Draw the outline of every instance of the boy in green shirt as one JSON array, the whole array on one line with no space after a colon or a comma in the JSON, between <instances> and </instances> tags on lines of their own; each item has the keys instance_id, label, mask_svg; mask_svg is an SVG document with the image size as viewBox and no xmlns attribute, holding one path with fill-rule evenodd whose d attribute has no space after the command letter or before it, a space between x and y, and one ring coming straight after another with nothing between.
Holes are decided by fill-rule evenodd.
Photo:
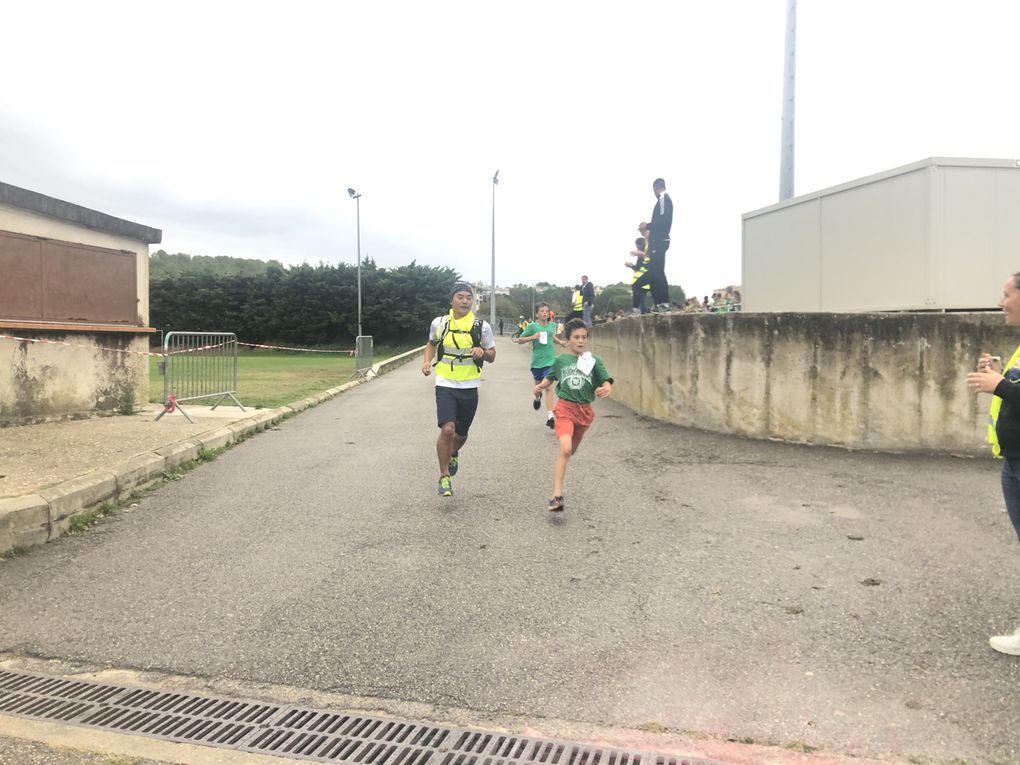
<instances>
[{"instance_id":1,"label":"boy in green shirt","mask_svg":"<svg viewBox=\"0 0 1020 765\"><path fill-rule=\"evenodd\" d=\"M543 302L537 306L536 314L537 320L530 323L524 328L520 337L512 340L517 344L532 343L531 371L535 383L542 382L552 368L556 355L555 344L564 344L556 335L556 324L550 320L550 309L548 304ZM553 393L551 386L546 392L547 419L546 426L554 428ZM537 411L541 406L541 392L534 395L533 408Z\"/></svg>"},{"instance_id":2,"label":"boy in green shirt","mask_svg":"<svg viewBox=\"0 0 1020 765\"><path fill-rule=\"evenodd\" d=\"M556 383L555 431L558 443L558 448L553 477L553 495L547 508L554 512L564 511L562 491L568 461L575 452L594 418L594 411L591 404L595 397L604 398L611 396L613 380L600 358L586 351L588 331L582 319L571 319L565 324L564 333L569 353L559 355L555 360L551 372L533 388L536 396Z\"/></svg>"}]
</instances>

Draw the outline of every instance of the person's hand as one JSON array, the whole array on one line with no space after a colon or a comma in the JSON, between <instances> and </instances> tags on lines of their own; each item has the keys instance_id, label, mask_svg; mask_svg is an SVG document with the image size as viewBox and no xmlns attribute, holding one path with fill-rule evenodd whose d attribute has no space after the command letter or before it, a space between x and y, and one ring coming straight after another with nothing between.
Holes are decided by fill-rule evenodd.
<instances>
[{"instance_id":1,"label":"person's hand","mask_svg":"<svg viewBox=\"0 0 1020 765\"><path fill-rule=\"evenodd\" d=\"M595 394L598 398L606 398L611 396L612 390L612 386L609 382L605 382L600 386L596 389Z\"/></svg>"},{"instance_id":2,"label":"person's hand","mask_svg":"<svg viewBox=\"0 0 1020 765\"><path fill-rule=\"evenodd\" d=\"M1000 372L1001 359L998 357L994 357L984 351L979 358L977 364L977 371L983 371L990 370L996 372Z\"/></svg>"},{"instance_id":3,"label":"person's hand","mask_svg":"<svg viewBox=\"0 0 1020 765\"><path fill-rule=\"evenodd\" d=\"M539 384L535 384L533 390L533 394L537 397L541 395L545 391Z\"/></svg>"},{"instance_id":4,"label":"person's hand","mask_svg":"<svg viewBox=\"0 0 1020 765\"><path fill-rule=\"evenodd\" d=\"M431 374L431 366L428 362L424 362L421 370L423 375L427 377Z\"/></svg>"},{"instance_id":5,"label":"person's hand","mask_svg":"<svg viewBox=\"0 0 1020 765\"><path fill-rule=\"evenodd\" d=\"M514 344L518 344L519 342L519 338L513 336L512 341Z\"/></svg>"},{"instance_id":6,"label":"person's hand","mask_svg":"<svg viewBox=\"0 0 1020 765\"><path fill-rule=\"evenodd\" d=\"M998 385L1000 381L1004 379L1002 375L995 371L990 369L980 371L967 374L967 384L974 392L993 393Z\"/></svg>"},{"instance_id":7,"label":"person's hand","mask_svg":"<svg viewBox=\"0 0 1020 765\"><path fill-rule=\"evenodd\" d=\"M472 358L476 360L481 359L484 354L484 349L479 346L474 346L471 351Z\"/></svg>"}]
</instances>

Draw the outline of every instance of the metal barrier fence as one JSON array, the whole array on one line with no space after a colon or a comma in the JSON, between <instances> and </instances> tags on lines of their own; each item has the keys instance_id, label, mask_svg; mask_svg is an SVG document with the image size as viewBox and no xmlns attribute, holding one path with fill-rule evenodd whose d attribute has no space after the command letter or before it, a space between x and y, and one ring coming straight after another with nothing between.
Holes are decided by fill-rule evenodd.
<instances>
[{"instance_id":1,"label":"metal barrier fence","mask_svg":"<svg viewBox=\"0 0 1020 765\"><path fill-rule=\"evenodd\" d=\"M238 342L235 333L193 332L170 332L165 335L163 346L163 360L159 366L164 378L163 410L155 419L159 419L165 414L179 409L189 422L193 421L179 404L184 402L215 398L214 409L228 397L244 412L244 407L236 397Z\"/></svg>"},{"instance_id":2,"label":"metal barrier fence","mask_svg":"<svg viewBox=\"0 0 1020 765\"><path fill-rule=\"evenodd\" d=\"M372 370L373 363L374 341L373 336L358 335L356 339L355 360L355 371L349 379L356 377L360 377L367 380Z\"/></svg>"}]
</instances>

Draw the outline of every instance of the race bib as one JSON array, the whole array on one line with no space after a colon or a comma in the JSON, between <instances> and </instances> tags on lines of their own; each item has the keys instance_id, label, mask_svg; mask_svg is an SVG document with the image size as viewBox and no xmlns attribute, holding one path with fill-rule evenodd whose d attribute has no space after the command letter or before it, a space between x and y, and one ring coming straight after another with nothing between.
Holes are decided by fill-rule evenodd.
<instances>
[{"instance_id":1,"label":"race bib","mask_svg":"<svg viewBox=\"0 0 1020 765\"><path fill-rule=\"evenodd\" d=\"M580 356L576 365L578 370L582 373L586 375L590 374L595 364L595 360L593 356L590 352L586 352Z\"/></svg>"}]
</instances>

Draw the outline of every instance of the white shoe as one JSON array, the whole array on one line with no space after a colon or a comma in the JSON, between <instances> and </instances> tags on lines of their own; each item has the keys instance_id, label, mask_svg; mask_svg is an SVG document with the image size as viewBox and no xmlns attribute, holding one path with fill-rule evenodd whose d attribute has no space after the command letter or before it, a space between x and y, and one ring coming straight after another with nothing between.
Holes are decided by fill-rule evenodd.
<instances>
[{"instance_id":1,"label":"white shoe","mask_svg":"<svg viewBox=\"0 0 1020 765\"><path fill-rule=\"evenodd\" d=\"M989 643L991 648L1001 653L1020 656L1020 630L1019 630L1010 635L994 636L989 639Z\"/></svg>"}]
</instances>

